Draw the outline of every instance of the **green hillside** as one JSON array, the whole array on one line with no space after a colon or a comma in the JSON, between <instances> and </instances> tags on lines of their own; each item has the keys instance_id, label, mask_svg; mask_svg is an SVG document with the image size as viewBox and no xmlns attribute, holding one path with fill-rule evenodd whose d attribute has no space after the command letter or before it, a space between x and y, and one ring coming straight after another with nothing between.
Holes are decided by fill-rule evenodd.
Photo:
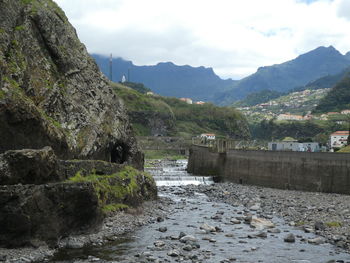
<instances>
[{"instance_id":1,"label":"green hillside","mask_svg":"<svg viewBox=\"0 0 350 263\"><path fill-rule=\"evenodd\" d=\"M266 102L273 99L280 97L284 95L285 94L277 91L267 90L262 90L262 91L250 93L249 95L242 100L238 101L233 104L233 106L238 107L254 106L255 105Z\"/></svg>"},{"instance_id":2,"label":"green hillside","mask_svg":"<svg viewBox=\"0 0 350 263\"><path fill-rule=\"evenodd\" d=\"M142 136L180 136L186 138L190 138L199 134L211 132L219 135L237 138L249 138L249 130L247 122L244 116L238 111L231 107L219 107L209 103L201 105L193 104L188 104L176 98L164 97L157 95L149 95L143 94L133 89L120 84L114 84L114 91L124 100L136 134Z\"/></svg>"},{"instance_id":3,"label":"green hillside","mask_svg":"<svg viewBox=\"0 0 350 263\"><path fill-rule=\"evenodd\" d=\"M320 101L318 105L313 112L317 113L321 113L333 111L340 111L344 109L349 109L350 107L350 72L348 72L342 80L338 82L326 96Z\"/></svg>"}]
</instances>

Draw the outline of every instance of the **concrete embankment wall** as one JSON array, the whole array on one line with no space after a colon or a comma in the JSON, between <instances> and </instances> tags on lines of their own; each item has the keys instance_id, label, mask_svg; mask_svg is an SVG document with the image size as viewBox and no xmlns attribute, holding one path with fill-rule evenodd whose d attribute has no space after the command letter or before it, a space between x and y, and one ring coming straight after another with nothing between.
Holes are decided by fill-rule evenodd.
<instances>
[{"instance_id":1,"label":"concrete embankment wall","mask_svg":"<svg viewBox=\"0 0 350 263\"><path fill-rule=\"evenodd\" d=\"M350 194L350 155L338 153L319 153L297 152L254 151L246 150L230 150L226 153L220 153L210 152L210 148L198 146L192 146L189 158L188 171L195 174L210 175L218 175L221 180L239 183L256 185L276 188L309 191L315 191L346 194Z\"/></svg>"}]
</instances>

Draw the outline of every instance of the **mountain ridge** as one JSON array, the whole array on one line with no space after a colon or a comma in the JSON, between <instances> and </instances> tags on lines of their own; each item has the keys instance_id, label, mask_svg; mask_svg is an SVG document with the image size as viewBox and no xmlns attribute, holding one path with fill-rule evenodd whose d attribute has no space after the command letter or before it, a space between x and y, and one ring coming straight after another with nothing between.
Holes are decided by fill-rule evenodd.
<instances>
[{"instance_id":1,"label":"mountain ridge","mask_svg":"<svg viewBox=\"0 0 350 263\"><path fill-rule=\"evenodd\" d=\"M172 62L160 62L155 65L145 66L139 66L135 65L131 62L118 57L119 58L113 58L113 64L112 68L113 75L112 80L115 82L121 81L123 74L127 77L129 81L142 83L156 93L164 96L183 97L188 97L197 100L210 101L214 93L230 88L236 81L229 79L224 80L217 76L212 68L208 68L203 66L195 67L188 65L177 65ZM103 73L110 78L109 73L109 58L105 56L96 54L91 54Z\"/></svg>"},{"instance_id":2,"label":"mountain ridge","mask_svg":"<svg viewBox=\"0 0 350 263\"><path fill-rule=\"evenodd\" d=\"M252 92L257 92L261 90L272 90L282 92L286 92L294 88L305 85L310 82L327 75L334 75L350 66L349 52L345 55L342 54L332 46L326 47L322 46L301 55L292 60L279 64L275 64L271 66L266 66L258 68L257 72L239 81L229 90L216 94L215 97L214 102L218 104L226 105L243 98Z\"/></svg>"}]
</instances>

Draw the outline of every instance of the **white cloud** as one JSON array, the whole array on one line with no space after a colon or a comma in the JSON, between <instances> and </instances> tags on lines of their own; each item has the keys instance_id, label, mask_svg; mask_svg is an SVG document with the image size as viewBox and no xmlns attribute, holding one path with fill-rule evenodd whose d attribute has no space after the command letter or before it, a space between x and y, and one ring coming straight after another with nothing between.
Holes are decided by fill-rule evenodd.
<instances>
[{"instance_id":1,"label":"white cloud","mask_svg":"<svg viewBox=\"0 0 350 263\"><path fill-rule=\"evenodd\" d=\"M348 31L350 27L349 0L321 0L317 1L303 0L215 0L147 0L55 0L63 8L71 22L75 26L80 37L90 52L106 54L112 53L116 56L131 60L137 65L148 65L163 61L171 61L178 65L188 64L194 66L200 66L213 67L216 73L223 77L239 78L255 72L258 67L283 62L322 45L326 46L333 45L343 53L350 50L350 37Z\"/></svg>"}]
</instances>

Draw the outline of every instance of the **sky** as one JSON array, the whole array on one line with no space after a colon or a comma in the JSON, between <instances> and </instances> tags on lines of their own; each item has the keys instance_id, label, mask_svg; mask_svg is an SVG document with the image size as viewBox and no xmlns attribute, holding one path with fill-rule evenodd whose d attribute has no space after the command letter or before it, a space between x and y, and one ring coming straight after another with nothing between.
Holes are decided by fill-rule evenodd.
<instances>
[{"instance_id":1,"label":"sky","mask_svg":"<svg viewBox=\"0 0 350 263\"><path fill-rule=\"evenodd\" d=\"M146 0L55 0L62 8L77 31L79 38L86 46L89 52L105 55L112 53L114 57L121 57L127 60L131 60L135 65L152 65L162 62L170 61L178 65L186 65L212 67L217 75L223 78L240 79L255 72L258 67L282 63L321 46L333 46L343 54L350 51L350 0Z\"/></svg>"}]
</instances>

